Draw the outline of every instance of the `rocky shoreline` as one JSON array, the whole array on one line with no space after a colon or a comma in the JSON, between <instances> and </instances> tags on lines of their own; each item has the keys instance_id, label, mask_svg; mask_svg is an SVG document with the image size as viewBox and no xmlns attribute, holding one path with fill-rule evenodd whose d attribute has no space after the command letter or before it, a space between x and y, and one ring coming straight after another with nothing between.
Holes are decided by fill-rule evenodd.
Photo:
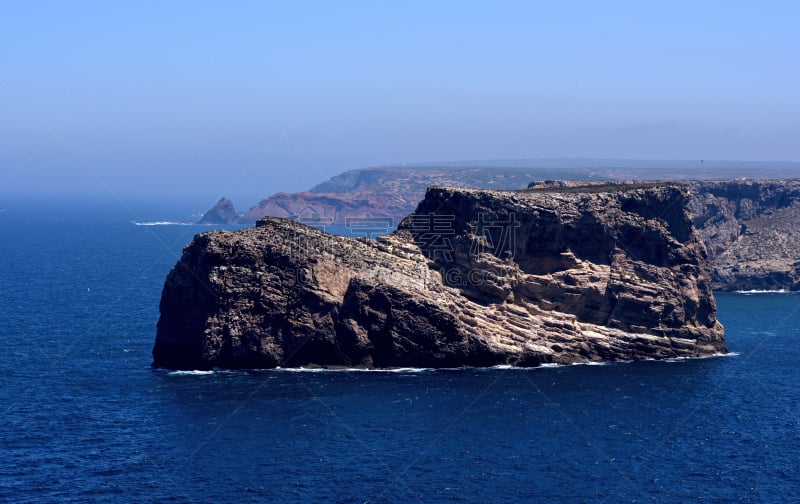
<instances>
[{"instance_id":1,"label":"rocky shoreline","mask_svg":"<svg viewBox=\"0 0 800 504\"><path fill-rule=\"evenodd\" d=\"M175 369L258 368L312 366L382 368L400 367L521 366L705 356L726 352L723 329L716 319L716 308L711 287L711 269L703 242L693 225L686 186L676 184L640 184L627 186L613 185L566 191L490 191L431 187L415 212L403 220L394 234L373 241L329 235L289 219L264 218L253 228L230 232L216 231L198 235L167 277L162 296L153 365Z\"/></svg>"}]
</instances>

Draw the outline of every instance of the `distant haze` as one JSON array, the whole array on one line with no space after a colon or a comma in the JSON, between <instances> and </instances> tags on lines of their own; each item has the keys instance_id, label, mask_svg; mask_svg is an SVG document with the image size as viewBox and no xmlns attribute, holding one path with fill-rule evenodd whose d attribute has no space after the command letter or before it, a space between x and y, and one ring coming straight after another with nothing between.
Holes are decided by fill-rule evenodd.
<instances>
[{"instance_id":1,"label":"distant haze","mask_svg":"<svg viewBox=\"0 0 800 504\"><path fill-rule=\"evenodd\" d=\"M192 200L202 210L224 195L245 205L277 191L303 191L344 170L362 167L469 160L525 159L534 165L543 158L607 158L675 160L710 163L721 161L800 161L800 67L798 63L800 4L793 2L514 2L480 3L454 2L79 2L16 2L5 5L0 20L0 207L6 198L62 195Z\"/></svg>"}]
</instances>

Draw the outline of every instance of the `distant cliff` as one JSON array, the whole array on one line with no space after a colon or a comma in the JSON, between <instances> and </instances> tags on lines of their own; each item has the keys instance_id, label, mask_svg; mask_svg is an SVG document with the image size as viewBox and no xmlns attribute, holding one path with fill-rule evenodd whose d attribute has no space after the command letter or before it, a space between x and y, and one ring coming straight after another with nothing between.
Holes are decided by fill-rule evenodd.
<instances>
[{"instance_id":1,"label":"distant cliff","mask_svg":"<svg viewBox=\"0 0 800 504\"><path fill-rule=\"evenodd\" d=\"M720 290L800 290L800 180L739 180L735 181L719 181L695 182L690 185L691 194L690 207L694 216L694 221L706 245L714 269L713 280L714 288Z\"/></svg>"},{"instance_id":2,"label":"distant cliff","mask_svg":"<svg viewBox=\"0 0 800 504\"><path fill-rule=\"evenodd\" d=\"M242 220L251 223L265 216L274 216L288 218L308 223L331 224L346 224L348 218L380 217L389 217L395 224L412 211L420 199L413 199L415 194L400 193L396 194L378 193L331 194L323 193L301 192L297 193L278 193L260 201L257 205L246 212Z\"/></svg>"},{"instance_id":3,"label":"distant cliff","mask_svg":"<svg viewBox=\"0 0 800 504\"><path fill-rule=\"evenodd\" d=\"M541 179L558 180L664 180L683 181L701 178L711 180L743 177L758 173L763 177L800 176L800 163L723 162L643 160L536 159L532 160L488 160L458 163L444 163L440 165L365 168L346 171L302 193L277 193L263 199L245 212L239 220L243 223L252 223L264 216L285 217L303 221L344 224L347 218L374 217L389 217L397 222L413 211L416 205L423 197L428 186L441 186L500 190L525 189L531 180ZM214 223L230 223L225 220Z\"/></svg>"},{"instance_id":4,"label":"distant cliff","mask_svg":"<svg viewBox=\"0 0 800 504\"><path fill-rule=\"evenodd\" d=\"M425 193L428 186L437 185L493 189L523 189L536 171L530 169L484 168L366 168L357 170L351 170L336 176L306 192L292 193L277 193L261 201L245 213L242 221L253 222L265 216L287 217L306 222L318 221L322 223L345 224L348 218L377 217L388 217L397 222L412 212ZM579 177L583 171L575 171Z\"/></svg>"},{"instance_id":5,"label":"distant cliff","mask_svg":"<svg viewBox=\"0 0 800 504\"><path fill-rule=\"evenodd\" d=\"M706 355L726 351L711 288L711 271L703 244L693 227L685 188L667 184L508 192L439 188L430 189L414 213L402 221L397 232L375 241L333 236L291 220L262 218L255 228L232 232L206 232L195 237L165 281L153 357L155 366L186 369L231 368L266 368L280 366L446 367L588 362Z\"/></svg>"}]
</instances>

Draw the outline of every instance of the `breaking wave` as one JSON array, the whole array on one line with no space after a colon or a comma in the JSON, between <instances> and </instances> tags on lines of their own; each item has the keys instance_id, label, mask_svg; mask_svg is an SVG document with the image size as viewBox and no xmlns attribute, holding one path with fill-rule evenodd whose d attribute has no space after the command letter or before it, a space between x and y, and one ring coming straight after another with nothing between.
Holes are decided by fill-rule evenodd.
<instances>
[{"instance_id":1,"label":"breaking wave","mask_svg":"<svg viewBox=\"0 0 800 504\"><path fill-rule=\"evenodd\" d=\"M133 224L137 226L185 226L200 225L196 223L189 221L132 221Z\"/></svg>"},{"instance_id":2,"label":"breaking wave","mask_svg":"<svg viewBox=\"0 0 800 504\"><path fill-rule=\"evenodd\" d=\"M754 294L797 294L797 291L791 291L783 289L775 290L763 290L754 289L750 290L738 290L734 292L737 294L751 295Z\"/></svg>"},{"instance_id":3,"label":"breaking wave","mask_svg":"<svg viewBox=\"0 0 800 504\"><path fill-rule=\"evenodd\" d=\"M177 370L166 373L171 376L197 376L214 374L216 371L208 370Z\"/></svg>"}]
</instances>

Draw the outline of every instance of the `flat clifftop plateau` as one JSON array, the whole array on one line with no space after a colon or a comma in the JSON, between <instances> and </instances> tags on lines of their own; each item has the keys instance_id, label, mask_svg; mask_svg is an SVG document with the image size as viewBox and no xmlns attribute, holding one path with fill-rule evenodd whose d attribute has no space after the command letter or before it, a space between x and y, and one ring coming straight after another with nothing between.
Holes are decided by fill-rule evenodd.
<instances>
[{"instance_id":1,"label":"flat clifftop plateau","mask_svg":"<svg viewBox=\"0 0 800 504\"><path fill-rule=\"evenodd\" d=\"M691 222L685 188L675 185L658 185L606 191L495 191L430 188L414 213L402 221L397 232L374 241L329 235L294 221L272 218L261 219L255 228L231 232L216 231L197 235L165 280L153 357L155 366L182 369L291 367L295 366L438 367L559 364L708 355L726 351L711 289L711 271L703 245Z\"/></svg>"},{"instance_id":2,"label":"flat clifftop plateau","mask_svg":"<svg viewBox=\"0 0 800 504\"><path fill-rule=\"evenodd\" d=\"M713 268L713 287L717 290L800 290L800 180L738 180L734 181L707 181L690 183L690 207L694 216L694 221L706 245Z\"/></svg>"}]
</instances>

